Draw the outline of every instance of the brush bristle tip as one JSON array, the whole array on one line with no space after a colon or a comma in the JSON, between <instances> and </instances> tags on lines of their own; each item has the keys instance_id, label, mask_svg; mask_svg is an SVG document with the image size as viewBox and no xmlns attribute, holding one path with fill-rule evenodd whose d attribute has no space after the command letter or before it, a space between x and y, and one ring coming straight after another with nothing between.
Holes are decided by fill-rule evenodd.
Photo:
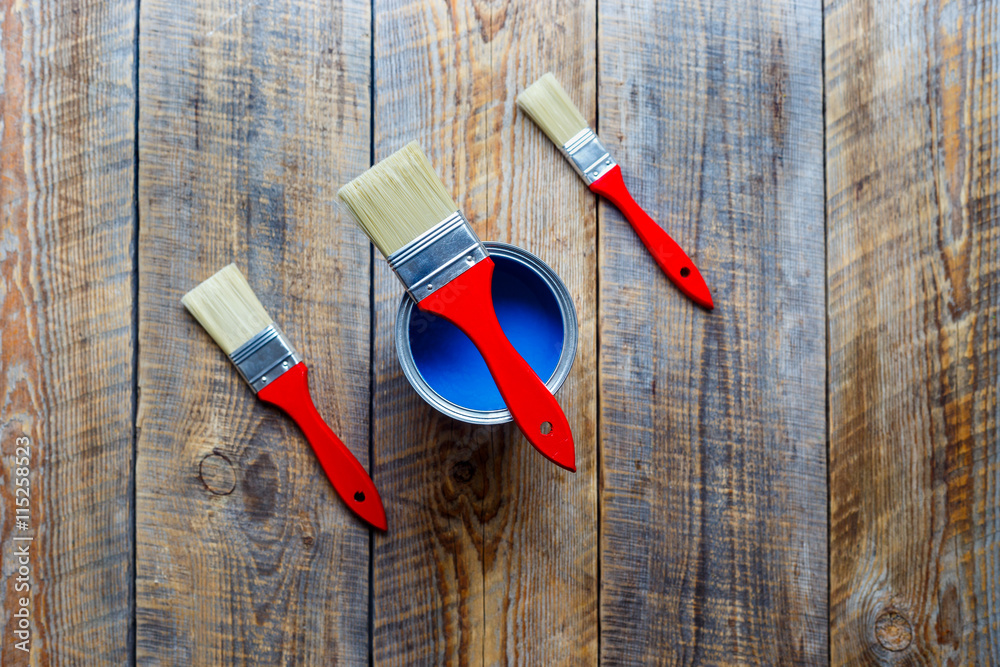
<instances>
[{"instance_id":1,"label":"brush bristle tip","mask_svg":"<svg viewBox=\"0 0 1000 667\"><path fill-rule=\"evenodd\" d=\"M569 96L551 72L544 75L517 96L517 106L528 114L532 119L557 146L562 147L575 135L589 125Z\"/></svg>"},{"instance_id":2,"label":"brush bristle tip","mask_svg":"<svg viewBox=\"0 0 1000 667\"><path fill-rule=\"evenodd\" d=\"M228 355L273 322L241 272L234 264L230 264L201 283L182 297L181 302L206 330L223 350Z\"/></svg>"},{"instance_id":3,"label":"brush bristle tip","mask_svg":"<svg viewBox=\"0 0 1000 667\"><path fill-rule=\"evenodd\" d=\"M337 195L347 206L360 227L384 255L388 256L455 212L458 208L424 153L416 142L411 142L342 187Z\"/></svg>"}]
</instances>

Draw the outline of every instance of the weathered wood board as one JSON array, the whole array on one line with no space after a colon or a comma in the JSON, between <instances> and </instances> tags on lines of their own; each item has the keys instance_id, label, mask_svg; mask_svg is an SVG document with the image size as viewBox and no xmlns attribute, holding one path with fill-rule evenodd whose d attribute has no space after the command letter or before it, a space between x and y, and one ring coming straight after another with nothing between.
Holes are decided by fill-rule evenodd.
<instances>
[{"instance_id":1,"label":"weathered wood board","mask_svg":"<svg viewBox=\"0 0 1000 667\"><path fill-rule=\"evenodd\" d=\"M580 321L579 347L571 377L557 395L575 433L578 472L560 471L535 451L514 427L472 427L435 413L408 385L397 362L392 331L402 289L381 258L375 262L374 428L374 474L386 501L391 533L375 539L373 592L374 654L375 664L498 665L595 664L597 644L595 313L596 309L595 208L590 195L541 132L516 110L515 95L549 68L580 94L583 112L593 115L595 96L595 3L550 1L526 3L441 2L415 3L379 0L375 4L375 157L379 160L411 140L419 141L481 238L518 244L552 265L572 292Z\"/></svg>"},{"instance_id":2,"label":"weathered wood board","mask_svg":"<svg viewBox=\"0 0 1000 667\"><path fill-rule=\"evenodd\" d=\"M601 497L601 657L604 664L824 664L827 658L825 445L823 153L820 7L816 3L776 0L753 3L602 0L599 5L599 133L620 163L633 195L697 261L715 297L715 311L700 310L673 288L617 211L603 203L599 212L600 299L599 306Z\"/></svg>"},{"instance_id":3,"label":"weathered wood board","mask_svg":"<svg viewBox=\"0 0 1000 667\"><path fill-rule=\"evenodd\" d=\"M368 654L368 531L340 502L302 435L281 413L257 401L222 353L178 301L184 292L232 260L239 265L265 306L307 360L314 399L331 426L366 466L369 443L370 255L367 241L334 205L336 186L367 167L369 161L370 9L368 2L319 3L303 0L255 2L144 0L141 4L139 234L140 335L137 485L137 656L139 664L365 664Z\"/></svg>"},{"instance_id":4,"label":"weathered wood board","mask_svg":"<svg viewBox=\"0 0 1000 667\"><path fill-rule=\"evenodd\" d=\"M996 2L874 2L851 0L826 4L827 175L831 503L831 647L833 664L1000 665L1000 426L997 392L1000 381L1000 214L1000 88L1000 5Z\"/></svg>"},{"instance_id":5,"label":"weathered wood board","mask_svg":"<svg viewBox=\"0 0 1000 667\"><path fill-rule=\"evenodd\" d=\"M1000 76L998 0L663 1L613 0L374 0L3 1L0 77L0 226L0 537L2 560L0 665L29 664L11 640L17 603L13 537L31 534L33 664L586 665L671 664L1000 665L1000 326ZM397 363L392 331L402 287L334 200L337 187L414 138L419 141L482 238L520 245L552 265L573 294L580 325L577 361L559 396L576 436L578 472L570 475L544 460L512 426L473 428L438 414L412 391ZM391 531L375 537L341 505L297 427L252 396L222 353L179 303L184 292L233 260L309 363L315 402L380 485ZM595 200L543 134L515 109L516 93L551 69L619 160L633 194L698 261L717 299L715 312L700 311L670 285L617 211ZM22 436L32 442L30 531L14 523L15 447Z\"/></svg>"},{"instance_id":6,"label":"weathered wood board","mask_svg":"<svg viewBox=\"0 0 1000 667\"><path fill-rule=\"evenodd\" d=\"M93 3L46 0L3 1L0 82L2 176L0 186L0 352L0 445L2 449L0 484L2 564L0 664L125 664L131 656L129 634L132 617L132 480L134 361L133 295L135 62L134 51L136 4L128 0ZM29 598L30 655L16 647L21 597ZM30 498L25 527L16 523L16 501ZM19 572L20 556L14 552L25 546L29 552L27 577ZM30 495L17 495L17 480L29 479Z\"/></svg>"}]
</instances>

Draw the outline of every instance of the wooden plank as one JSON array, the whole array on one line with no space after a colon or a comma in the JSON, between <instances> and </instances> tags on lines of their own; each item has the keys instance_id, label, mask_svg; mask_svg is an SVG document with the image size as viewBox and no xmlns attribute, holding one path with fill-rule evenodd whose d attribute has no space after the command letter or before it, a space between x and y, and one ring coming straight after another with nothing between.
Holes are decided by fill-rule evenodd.
<instances>
[{"instance_id":1,"label":"wooden plank","mask_svg":"<svg viewBox=\"0 0 1000 667\"><path fill-rule=\"evenodd\" d=\"M0 354L0 414L3 580L0 595L3 631L0 664L125 664L131 657L129 642L132 573L133 323L134 65L135 3L129 0L86 3L45 0L4 1L0 77L2 177L0 181ZM30 653L19 650L15 643L21 597L30 599ZM17 527L15 483L29 479L30 503L26 529ZM29 445L28 477L18 475L17 445ZM21 576L15 549L28 548L30 574Z\"/></svg>"},{"instance_id":2,"label":"wooden plank","mask_svg":"<svg viewBox=\"0 0 1000 667\"><path fill-rule=\"evenodd\" d=\"M600 285L601 609L601 656L606 664L825 664L827 655L825 449L821 14L815 3L775 0L756 3L602 0L599 5L599 133L620 163L634 195L695 258L713 291L716 307L711 313L696 308L673 288L617 211L603 203L599 212Z\"/></svg>"},{"instance_id":3,"label":"wooden plank","mask_svg":"<svg viewBox=\"0 0 1000 667\"><path fill-rule=\"evenodd\" d=\"M578 473L563 472L539 456L513 427L471 427L438 414L413 392L399 369L391 332L402 290L380 258L375 270L374 427L375 476L386 501L391 533L376 537L374 572L374 655L376 664L594 664L597 651L595 393L595 213L592 198L548 141L515 107L515 94L550 68L580 95L585 113L594 113L595 3L543 1L518 5L436 1L424 4L378 0L375 25L376 158L384 157L414 138L420 142L482 239L515 242L551 264L572 291L580 320L579 349L571 377L558 394L576 436Z\"/></svg>"},{"instance_id":4,"label":"wooden plank","mask_svg":"<svg viewBox=\"0 0 1000 667\"><path fill-rule=\"evenodd\" d=\"M301 433L280 413L256 400L217 347L180 305L181 294L231 260L239 263L261 300L310 364L312 396L332 426L365 465L368 457L370 250L365 238L334 204L336 187L369 165L370 5L357 0L331 6L306 0L259 2L143 0L140 27L140 387L137 514L137 656L140 664L364 664L367 654L369 532L339 501Z\"/></svg>"},{"instance_id":5,"label":"wooden plank","mask_svg":"<svg viewBox=\"0 0 1000 667\"><path fill-rule=\"evenodd\" d=\"M995 665L1000 663L1000 419L996 394L1000 378L1000 214L1000 90L1000 5L996 2L875 2L850 0L825 3L826 45L830 367L831 492L831 651L833 664Z\"/></svg>"}]
</instances>

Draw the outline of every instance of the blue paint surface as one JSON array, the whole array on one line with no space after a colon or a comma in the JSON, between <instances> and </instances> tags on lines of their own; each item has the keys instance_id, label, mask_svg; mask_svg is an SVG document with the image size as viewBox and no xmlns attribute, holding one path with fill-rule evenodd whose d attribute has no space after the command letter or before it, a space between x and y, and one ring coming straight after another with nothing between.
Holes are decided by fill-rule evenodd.
<instances>
[{"instance_id":1,"label":"blue paint surface","mask_svg":"<svg viewBox=\"0 0 1000 667\"><path fill-rule=\"evenodd\" d=\"M541 277L515 260L494 256L495 267L493 276L492 291L497 317L508 339L543 381L548 381L557 366L563 347L563 322L555 296ZM448 321L413 308L409 328L410 344L416 366L425 381L444 398L462 407L477 410L500 410L506 407L481 355L464 333Z\"/></svg>"}]
</instances>

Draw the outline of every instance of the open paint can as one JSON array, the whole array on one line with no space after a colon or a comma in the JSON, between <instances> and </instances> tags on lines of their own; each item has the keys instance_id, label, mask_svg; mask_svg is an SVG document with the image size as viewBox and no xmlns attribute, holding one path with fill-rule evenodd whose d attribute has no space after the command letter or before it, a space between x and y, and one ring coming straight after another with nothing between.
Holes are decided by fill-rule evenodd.
<instances>
[{"instance_id":1,"label":"open paint can","mask_svg":"<svg viewBox=\"0 0 1000 667\"><path fill-rule=\"evenodd\" d=\"M577 316L569 290L551 268L531 253L512 245L496 242L483 242L495 265L492 292L497 318L508 339L554 394L561 387L571 369L577 346ZM443 414L472 424L501 424L513 420L479 352L465 334L448 321L420 310L409 296L404 294L396 317L395 334L397 353L405 376L418 394Z\"/></svg>"}]
</instances>

